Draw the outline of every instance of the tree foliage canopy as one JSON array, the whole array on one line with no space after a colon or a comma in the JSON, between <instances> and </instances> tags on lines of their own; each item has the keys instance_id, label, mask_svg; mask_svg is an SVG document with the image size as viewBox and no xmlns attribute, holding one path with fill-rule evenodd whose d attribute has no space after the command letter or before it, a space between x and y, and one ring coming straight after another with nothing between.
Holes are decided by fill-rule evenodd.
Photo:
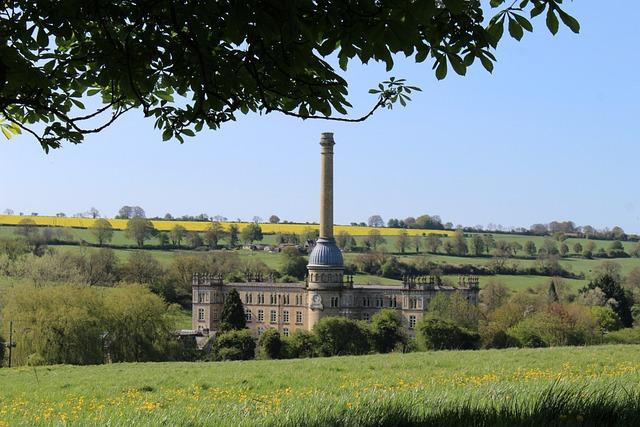
<instances>
[{"instance_id":1,"label":"tree foliage canopy","mask_svg":"<svg viewBox=\"0 0 640 427\"><path fill-rule=\"evenodd\" d=\"M494 68L494 51L507 26L510 36L520 41L525 31L534 30L529 18L545 14L547 28L555 35L561 21L573 31L579 32L579 23L560 8L562 0L492 0L484 7L480 0L432 0L399 2L370 0L356 2L293 0L191 2L127 0L118 2L92 1L36 2L9 0L0 5L0 127L6 137L24 130L36 138L45 150L59 147L64 140L79 144L87 134L99 132L131 109L140 109L163 133L163 139L190 137L205 126L215 130L241 113L276 111L298 117L362 122L379 108L406 104L413 89L404 80L391 78L370 91L376 98L370 112L358 118L334 117L348 112L348 83L325 58L336 57L340 68L345 71L351 60L384 62L389 72L394 66L394 53L430 63L438 79L445 78L450 68L462 76L477 58L489 72ZM485 14L493 15L486 25ZM84 108L88 96L90 108Z\"/></svg>"}]
</instances>

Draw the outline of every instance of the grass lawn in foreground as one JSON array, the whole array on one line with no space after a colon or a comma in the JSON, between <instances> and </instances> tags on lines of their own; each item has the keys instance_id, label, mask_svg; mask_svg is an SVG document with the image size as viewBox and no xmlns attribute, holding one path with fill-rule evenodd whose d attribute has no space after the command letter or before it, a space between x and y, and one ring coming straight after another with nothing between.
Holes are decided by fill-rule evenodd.
<instances>
[{"instance_id":1,"label":"grass lawn in foreground","mask_svg":"<svg viewBox=\"0 0 640 427\"><path fill-rule=\"evenodd\" d=\"M135 363L80 367L61 366L0 369L0 425L109 425L113 426L148 425L226 425L233 426L256 425L425 425L600 425L633 425L640 420L640 346L613 346L433 352L272 361L205 363Z\"/></svg>"}]
</instances>

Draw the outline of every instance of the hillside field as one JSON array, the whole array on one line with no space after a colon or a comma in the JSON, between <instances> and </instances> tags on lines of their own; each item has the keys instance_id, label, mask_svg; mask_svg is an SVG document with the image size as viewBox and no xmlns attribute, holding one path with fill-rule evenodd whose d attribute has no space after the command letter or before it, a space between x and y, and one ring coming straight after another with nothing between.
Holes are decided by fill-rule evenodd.
<instances>
[{"instance_id":1,"label":"hillside field","mask_svg":"<svg viewBox=\"0 0 640 427\"><path fill-rule=\"evenodd\" d=\"M86 229L92 227L96 220L91 218L62 217L42 216L0 215L0 225L17 225L24 220L31 220L37 225L41 226L62 227ZM181 225L188 231L204 232L211 226L211 221L151 220L154 227L160 231L170 231L175 225ZM264 233L291 233L302 234L310 229L319 230L319 224L281 223L276 224L268 223L261 223L260 225ZM335 234L341 231L346 231L353 235L367 235L374 227L342 225L334 225ZM416 235L437 234L445 236L453 235L453 231L441 230L412 229L407 231L409 235ZM115 230L125 230L128 220L106 218ZM379 227L375 228L383 235L397 235L403 230L394 228ZM252 223L246 222L220 222L226 230L233 224L237 225L240 230Z\"/></svg>"},{"instance_id":2,"label":"hillside field","mask_svg":"<svg viewBox=\"0 0 640 427\"><path fill-rule=\"evenodd\" d=\"M467 351L451 351L289 360L205 363L136 363L93 366L59 366L0 369L0 426L18 425L207 426L284 425L288 426L361 425L614 425L637 425L640 421L640 346L613 346Z\"/></svg>"}]
</instances>

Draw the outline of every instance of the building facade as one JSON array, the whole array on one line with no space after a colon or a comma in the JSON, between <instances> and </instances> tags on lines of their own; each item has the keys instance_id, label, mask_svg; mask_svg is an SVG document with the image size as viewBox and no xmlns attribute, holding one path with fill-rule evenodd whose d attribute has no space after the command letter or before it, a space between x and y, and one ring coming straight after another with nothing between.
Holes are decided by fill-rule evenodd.
<instances>
[{"instance_id":1,"label":"building facade","mask_svg":"<svg viewBox=\"0 0 640 427\"><path fill-rule=\"evenodd\" d=\"M258 277L239 283L224 283L222 278L206 274L194 274L192 287L193 295L193 329L205 334L214 333L218 327L226 294L232 289L237 289L244 304L247 325L256 337L268 328L275 328L285 337L297 330L310 330L324 316L342 316L359 320L369 320L372 315L384 308L399 310L409 335L414 335L414 328L426 311L431 300L440 292L449 295L458 292L471 304L478 304L479 282L478 277L460 277L456 286L443 286L434 276L404 277L402 286L369 284L355 285L352 276L345 276L343 256L333 237L333 151L334 141L332 133L322 133L321 140L320 236L310 255L307 267L308 273L304 283L278 283Z\"/></svg>"}]
</instances>

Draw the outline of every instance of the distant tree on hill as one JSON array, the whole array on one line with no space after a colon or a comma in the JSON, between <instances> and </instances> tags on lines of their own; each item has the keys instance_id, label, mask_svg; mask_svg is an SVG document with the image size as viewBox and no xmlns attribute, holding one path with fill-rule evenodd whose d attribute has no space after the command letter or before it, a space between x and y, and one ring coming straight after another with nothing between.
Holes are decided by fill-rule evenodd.
<instances>
[{"instance_id":1,"label":"distant tree on hill","mask_svg":"<svg viewBox=\"0 0 640 427\"><path fill-rule=\"evenodd\" d=\"M249 243L256 241L260 241L263 239L263 235L262 230L259 224L255 223L250 223L242 230L241 234L241 238L244 242Z\"/></svg>"},{"instance_id":2,"label":"distant tree on hill","mask_svg":"<svg viewBox=\"0 0 640 427\"><path fill-rule=\"evenodd\" d=\"M364 241L366 246L370 248L373 248L374 251L377 250L377 246L385 243L386 242L385 238L381 235L379 231L374 229L375 230L370 230L367 236Z\"/></svg>"},{"instance_id":3,"label":"distant tree on hill","mask_svg":"<svg viewBox=\"0 0 640 427\"><path fill-rule=\"evenodd\" d=\"M608 252L607 252L609 257L626 257L627 253L624 251L624 247L622 243L618 240L611 242L610 246L609 244Z\"/></svg>"},{"instance_id":4,"label":"distant tree on hill","mask_svg":"<svg viewBox=\"0 0 640 427\"><path fill-rule=\"evenodd\" d=\"M122 267L122 272L123 280L130 283L139 283L151 285L158 283L164 275L164 269L156 258L147 251L133 251L129 256L126 262Z\"/></svg>"},{"instance_id":5,"label":"distant tree on hill","mask_svg":"<svg viewBox=\"0 0 640 427\"><path fill-rule=\"evenodd\" d=\"M417 235L415 235L412 240L413 244L413 247L415 247L415 250L418 255L423 245L423 236Z\"/></svg>"},{"instance_id":6,"label":"distant tree on hill","mask_svg":"<svg viewBox=\"0 0 640 427\"><path fill-rule=\"evenodd\" d=\"M213 222L209 227L205 233L204 238L205 243L212 249L217 249L219 245L219 241L224 237L226 233L223 226L218 222Z\"/></svg>"},{"instance_id":7,"label":"distant tree on hill","mask_svg":"<svg viewBox=\"0 0 640 427\"><path fill-rule=\"evenodd\" d=\"M109 242L112 240L114 232L113 228L110 222L105 219L102 218L95 220L92 226L92 232L95 237L97 241L99 246L104 246L102 245Z\"/></svg>"},{"instance_id":8,"label":"distant tree on hill","mask_svg":"<svg viewBox=\"0 0 640 427\"><path fill-rule=\"evenodd\" d=\"M569 252L569 248L567 244L563 242L563 244L562 242L559 249L559 253L561 257L565 257Z\"/></svg>"},{"instance_id":9,"label":"distant tree on hill","mask_svg":"<svg viewBox=\"0 0 640 427\"><path fill-rule=\"evenodd\" d=\"M187 238L189 242L190 247L193 249L203 246L203 242L202 238L198 232L194 231L189 231L191 232L187 232Z\"/></svg>"},{"instance_id":10,"label":"distant tree on hill","mask_svg":"<svg viewBox=\"0 0 640 427\"><path fill-rule=\"evenodd\" d=\"M14 210L9 208L8 208L3 211L4 216L5 215L14 215Z\"/></svg>"},{"instance_id":11,"label":"distant tree on hill","mask_svg":"<svg viewBox=\"0 0 640 427\"><path fill-rule=\"evenodd\" d=\"M239 293L235 289L231 289L225 296L223 308L220 321L220 331L238 330L246 328L246 321L244 309Z\"/></svg>"},{"instance_id":12,"label":"distant tree on hill","mask_svg":"<svg viewBox=\"0 0 640 427\"><path fill-rule=\"evenodd\" d=\"M371 227L384 227L384 222L381 216L379 215L373 215L369 217L368 222L368 226Z\"/></svg>"},{"instance_id":13,"label":"distant tree on hill","mask_svg":"<svg viewBox=\"0 0 640 427\"><path fill-rule=\"evenodd\" d=\"M136 241L137 246L141 249L144 245L144 241L156 235L157 231L151 222L151 221L143 217L132 217L127 223L125 234L130 238Z\"/></svg>"},{"instance_id":14,"label":"distant tree on hill","mask_svg":"<svg viewBox=\"0 0 640 427\"><path fill-rule=\"evenodd\" d=\"M455 254L459 256L463 256L467 255L468 251L468 247L466 241L466 239L462 230L458 229L455 233L453 238L453 242Z\"/></svg>"},{"instance_id":15,"label":"distant tree on hill","mask_svg":"<svg viewBox=\"0 0 640 427\"><path fill-rule=\"evenodd\" d=\"M407 231L403 231L397 236L396 241L396 247L401 253L405 253L405 251L409 244L409 237Z\"/></svg>"},{"instance_id":16,"label":"distant tree on hill","mask_svg":"<svg viewBox=\"0 0 640 427\"><path fill-rule=\"evenodd\" d=\"M424 214L416 218L414 224L415 228L426 229L433 229L437 230L445 228L444 227L439 216L435 215L432 216Z\"/></svg>"},{"instance_id":17,"label":"distant tree on hill","mask_svg":"<svg viewBox=\"0 0 640 427\"><path fill-rule=\"evenodd\" d=\"M263 219L259 216L254 216L252 219L253 222L257 224L262 223L263 223Z\"/></svg>"},{"instance_id":18,"label":"distant tree on hill","mask_svg":"<svg viewBox=\"0 0 640 427\"><path fill-rule=\"evenodd\" d=\"M146 218L145 210L138 206L126 206L126 205L121 208L116 216L116 219L129 219L138 217L141 218Z\"/></svg>"},{"instance_id":19,"label":"distant tree on hill","mask_svg":"<svg viewBox=\"0 0 640 427\"><path fill-rule=\"evenodd\" d=\"M581 254L583 250L583 249L582 245L578 242L573 245L573 252L577 254Z\"/></svg>"},{"instance_id":20,"label":"distant tree on hill","mask_svg":"<svg viewBox=\"0 0 640 427\"><path fill-rule=\"evenodd\" d=\"M93 207L91 207L89 211L89 215L94 219L100 217L100 213L97 208Z\"/></svg>"},{"instance_id":21,"label":"distant tree on hill","mask_svg":"<svg viewBox=\"0 0 640 427\"><path fill-rule=\"evenodd\" d=\"M532 240L529 240L525 242L524 246L524 250L527 255L531 257L535 256L537 253L537 248L535 244Z\"/></svg>"},{"instance_id":22,"label":"distant tree on hill","mask_svg":"<svg viewBox=\"0 0 640 427\"><path fill-rule=\"evenodd\" d=\"M485 251L488 255L490 252L492 248L493 250L496 246L496 242L494 236L491 234L484 234L483 236Z\"/></svg>"},{"instance_id":23,"label":"distant tree on hill","mask_svg":"<svg viewBox=\"0 0 640 427\"><path fill-rule=\"evenodd\" d=\"M603 266L602 270L598 271L596 277L584 288L580 291L581 293L598 288L604 293L606 301L613 300L611 306L620 319L624 327L631 327L633 323L633 319L631 311L631 302L621 285L619 273L607 266Z\"/></svg>"},{"instance_id":24,"label":"distant tree on hill","mask_svg":"<svg viewBox=\"0 0 640 427\"><path fill-rule=\"evenodd\" d=\"M172 227L172 228L170 232L170 237L173 245L179 247L181 244L182 240L186 235L186 228L181 225L177 224Z\"/></svg>"},{"instance_id":25,"label":"distant tree on hill","mask_svg":"<svg viewBox=\"0 0 640 427\"><path fill-rule=\"evenodd\" d=\"M170 243L170 238L167 232L158 232L157 236L156 237L160 246L164 248L168 247Z\"/></svg>"},{"instance_id":26,"label":"distant tree on hill","mask_svg":"<svg viewBox=\"0 0 640 427\"><path fill-rule=\"evenodd\" d=\"M412 217L408 217L403 220L404 224L407 228L414 228L416 224L416 218Z\"/></svg>"},{"instance_id":27,"label":"distant tree on hill","mask_svg":"<svg viewBox=\"0 0 640 427\"><path fill-rule=\"evenodd\" d=\"M311 227L305 227L305 228L302 233L302 239L303 241L312 240L316 240L319 236L319 230Z\"/></svg>"},{"instance_id":28,"label":"distant tree on hill","mask_svg":"<svg viewBox=\"0 0 640 427\"><path fill-rule=\"evenodd\" d=\"M638 243L636 243L630 252L630 255L634 257L640 258L640 242Z\"/></svg>"},{"instance_id":29,"label":"distant tree on hill","mask_svg":"<svg viewBox=\"0 0 640 427\"><path fill-rule=\"evenodd\" d=\"M544 224L534 224L530 227L530 231L534 234L539 235L544 235L548 233L549 231L548 226Z\"/></svg>"},{"instance_id":30,"label":"distant tree on hill","mask_svg":"<svg viewBox=\"0 0 640 427\"><path fill-rule=\"evenodd\" d=\"M426 238L426 248L429 253L437 253L441 245L442 247L442 240L440 236L435 234L428 234Z\"/></svg>"},{"instance_id":31,"label":"distant tree on hill","mask_svg":"<svg viewBox=\"0 0 640 427\"><path fill-rule=\"evenodd\" d=\"M29 249L35 256L42 256L47 248L47 241L43 233L41 233L36 224L32 219L26 218L19 222L15 230L15 234L22 237L29 247Z\"/></svg>"},{"instance_id":32,"label":"distant tree on hill","mask_svg":"<svg viewBox=\"0 0 640 427\"><path fill-rule=\"evenodd\" d=\"M515 256L517 256L518 252L522 250L523 250L523 246L518 242L514 241L509 243L512 249L512 254Z\"/></svg>"},{"instance_id":33,"label":"distant tree on hill","mask_svg":"<svg viewBox=\"0 0 640 427\"><path fill-rule=\"evenodd\" d=\"M298 251L295 247L286 247L282 252L282 262L280 270L282 274L294 277L302 281L307 272L307 268L306 267L307 263L305 259Z\"/></svg>"},{"instance_id":34,"label":"distant tree on hill","mask_svg":"<svg viewBox=\"0 0 640 427\"><path fill-rule=\"evenodd\" d=\"M558 245L557 247L557 242L551 238L544 238L541 248L539 249L539 253L545 254L548 255L555 255L559 254Z\"/></svg>"},{"instance_id":35,"label":"distant tree on hill","mask_svg":"<svg viewBox=\"0 0 640 427\"><path fill-rule=\"evenodd\" d=\"M476 256L481 256L485 251L485 242L483 236L478 234L474 234L472 237L471 241L471 245L472 253Z\"/></svg>"},{"instance_id":36,"label":"distant tree on hill","mask_svg":"<svg viewBox=\"0 0 640 427\"><path fill-rule=\"evenodd\" d=\"M229 246L232 248L237 246L239 241L239 229L237 225L232 223L229 227Z\"/></svg>"},{"instance_id":37,"label":"distant tree on hill","mask_svg":"<svg viewBox=\"0 0 640 427\"><path fill-rule=\"evenodd\" d=\"M272 224L278 224L280 222L280 218L276 215L271 215L269 218L269 222Z\"/></svg>"},{"instance_id":38,"label":"distant tree on hill","mask_svg":"<svg viewBox=\"0 0 640 427\"><path fill-rule=\"evenodd\" d=\"M356 244L355 239L351 235L351 234L344 230L342 230L337 233L336 239L336 243L339 248L344 251L348 251L352 249Z\"/></svg>"},{"instance_id":39,"label":"distant tree on hill","mask_svg":"<svg viewBox=\"0 0 640 427\"><path fill-rule=\"evenodd\" d=\"M596 232L595 228L589 225L586 225L582 227L582 232L587 239L588 239L593 236Z\"/></svg>"},{"instance_id":40,"label":"distant tree on hill","mask_svg":"<svg viewBox=\"0 0 640 427\"><path fill-rule=\"evenodd\" d=\"M36 223L32 219L27 218L20 220L15 230L15 234L22 236L26 240L33 239L34 235L38 234L38 229Z\"/></svg>"}]
</instances>

